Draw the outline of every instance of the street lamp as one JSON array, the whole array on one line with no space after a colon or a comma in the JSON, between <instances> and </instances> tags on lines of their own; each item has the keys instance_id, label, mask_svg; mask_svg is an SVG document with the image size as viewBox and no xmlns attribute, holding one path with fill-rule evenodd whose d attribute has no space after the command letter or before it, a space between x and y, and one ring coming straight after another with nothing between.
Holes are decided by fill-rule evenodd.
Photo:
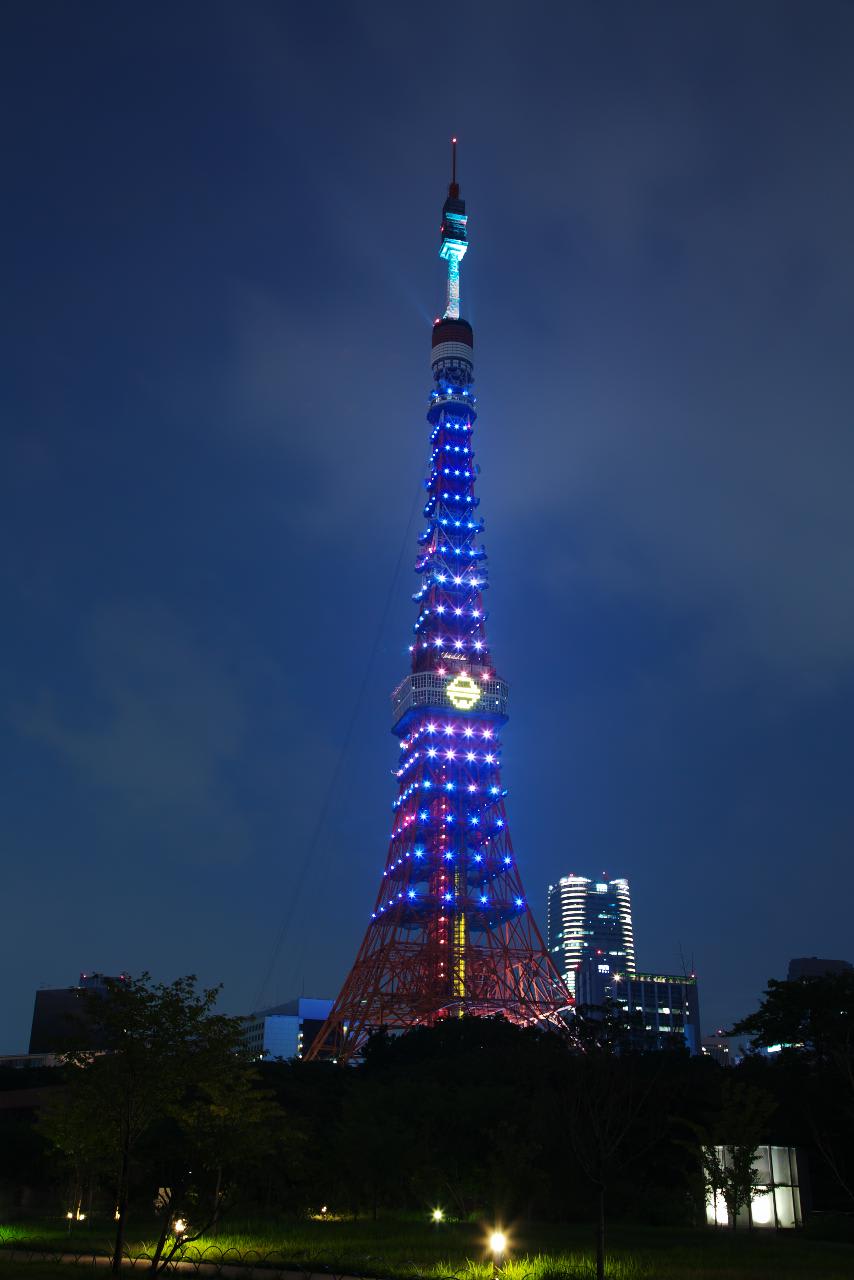
<instances>
[{"instance_id":1,"label":"street lamp","mask_svg":"<svg viewBox=\"0 0 854 1280\"><path fill-rule=\"evenodd\" d=\"M496 1278L499 1274L499 1265L507 1246L507 1239L505 1233L499 1229L494 1229L490 1235L489 1240L489 1247L493 1255L493 1277Z\"/></svg>"},{"instance_id":2,"label":"street lamp","mask_svg":"<svg viewBox=\"0 0 854 1280\"><path fill-rule=\"evenodd\" d=\"M439 1224L444 1221L444 1211L439 1207L433 1209L432 1214L432 1220L434 1224Z\"/></svg>"},{"instance_id":3,"label":"street lamp","mask_svg":"<svg viewBox=\"0 0 854 1280\"><path fill-rule=\"evenodd\" d=\"M173 1224L173 1231L175 1235L179 1237L185 1233L187 1229L187 1222L182 1218L177 1218Z\"/></svg>"},{"instance_id":4,"label":"street lamp","mask_svg":"<svg viewBox=\"0 0 854 1280\"><path fill-rule=\"evenodd\" d=\"M85 1220L86 1214L78 1207L76 1211L69 1210L66 1214L66 1218L68 1222L68 1232L70 1233L72 1228L72 1224L74 1221L81 1222Z\"/></svg>"}]
</instances>

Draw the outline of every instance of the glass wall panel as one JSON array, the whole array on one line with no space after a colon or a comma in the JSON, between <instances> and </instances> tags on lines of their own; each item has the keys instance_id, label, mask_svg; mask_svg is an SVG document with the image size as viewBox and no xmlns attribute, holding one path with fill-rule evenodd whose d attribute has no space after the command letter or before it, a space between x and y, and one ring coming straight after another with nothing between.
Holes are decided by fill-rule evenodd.
<instances>
[{"instance_id":1,"label":"glass wall panel","mask_svg":"<svg viewBox=\"0 0 854 1280\"><path fill-rule=\"evenodd\" d=\"M773 1146L771 1150L773 1180L775 1184L791 1185L792 1181L790 1173L789 1148L785 1147Z\"/></svg>"},{"instance_id":2,"label":"glass wall panel","mask_svg":"<svg viewBox=\"0 0 854 1280\"><path fill-rule=\"evenodd\" d=\"M792 1188L787 1186L780 1186L775 1188L774 1196L776 1205L777 1225L782 1228L792 1228L797 1225L793 1197Z\"/></svg>"},{"instance_id":3,"label":"glass wall panel","mask_svg":"<svg viewBox=\"0 0 854 1280\"><path fill-rule=\"evenodd\" d=\"M773 1226L775 1222L774 1211L774 1198L772 1190L761 1190L752 1203L751 1214L753 1223L757 1226Z\"/></svg>"},{"instance_id":4,"label":"glass wall panel","mask_svg":"<svg viewBox=\"0 0 854 1280\"><path fill-rule=\"evenodd\" d=\"M708 1225L726 1226L729 1220L725 1201L721 1195L715 1197L712 1192L707 1192L706 1203L706 1220Z\"/></svg>"}]
</instances>

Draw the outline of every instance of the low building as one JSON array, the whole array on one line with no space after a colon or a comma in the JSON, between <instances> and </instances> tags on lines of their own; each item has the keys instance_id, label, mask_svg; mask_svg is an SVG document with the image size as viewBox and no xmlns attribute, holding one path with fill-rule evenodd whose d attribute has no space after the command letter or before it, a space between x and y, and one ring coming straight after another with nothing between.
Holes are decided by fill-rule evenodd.
<instances>
[{"instance_id":1,"label":"low building","mask_svg":"<svg viewBox=\"0 0 854 1280\"><path fill-rule=\"evenodd\" d=\"M639 1048L661 1049L683 1047L696 1056L701 1052L701 1040L697 981L695 975L663 975L647 973L629 973L615 967L606 955L599 952L585 957L577 970L576 985L576 1002L590 1011L610 1005L625 1010Z\"/></svg>"},{"instance_id":2,"label":"low building","mask_svg":"<svg viewBox=\"0 0 854 1280\"><path fill-rule=\"evenodd\" d=\"M729 1039L721 1029L714 1033L703 1037L701 1044L701 1051L703 1055L709 1057L723 1067L728 1067L734 1065L734 1057Z\"/></svg>"},{"instance_id":3,"label":"low building","mask_svg":"<svg viewBox=\"0 0 854 1280\"><path fill-rule=\"evenodd\" d=\"M44 1053L22 1053L10 1055L0 1055L0 1072L4 1069L22 1070L31 1069L50 1068L63 1065L63 1060L59 1055Z\"/></svg>"},{"instance_id":4,"label":"low building","mask_svg":"<svg viewBox=\"0 0 854 1280\"><path fill-rule=\"evenodd\" d=\"M265 1060L284 1060L303 1057L321 1028L331 1010L333 1001L328 999L301 997L252 1014L244 1019L244 1039L254 1058Z\"/></svg>"},{"instance_id":5,"label":"low building","mask_svg":"<svg viewBox=\"0 0 854 1280\"><path fill-rule=\"evenodd\" d=\"M762 1145L757 1147L754 1156L756 1173L753 1197L750 1203L741 1209L736 1217L735 1226L781 1229L788 1229L803 1226L803 1211L801 1187L802 1180L797 1149L785 1146ZM706 1219L710 1226L732 1226L723 1196L706 1187ZM721 1166L726 1167L732 1148L720 1146L715 1148Z\"/></svg>"}]
</instances>

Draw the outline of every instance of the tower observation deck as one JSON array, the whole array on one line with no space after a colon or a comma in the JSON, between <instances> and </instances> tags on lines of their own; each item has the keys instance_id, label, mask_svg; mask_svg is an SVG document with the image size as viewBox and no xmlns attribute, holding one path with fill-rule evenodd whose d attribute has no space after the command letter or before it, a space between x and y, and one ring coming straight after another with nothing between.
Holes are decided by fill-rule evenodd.
<instances>
[{"instance_id":1,"label":"tower observation deck","mask_svg":"<svg viewBox=\"0 0 854 1280\"><path fill-rule=\"evenodd\" d=\"M496 670L487 635L484 595L489 585L472 442L476 418L472 327L460 314L460 265L468 247L467 216L456 178L456 143L453 139L452 179L442 213L440 257L447 263L446 309L433 326L431 357L433 386L427 415L430 439L424 520L415 567L418 584L410 671L392 693L392 732L401 740L390 844L378 892L356 960L308 1056L348 1061L359 1055L368 1036L378 1028L399 1031L451 1017L501 1015L518 1024L559 1023L573 1000L549 957L526 899L508 827L500 732L508 718L509 686Z\"/></svg>"}]
</instances>

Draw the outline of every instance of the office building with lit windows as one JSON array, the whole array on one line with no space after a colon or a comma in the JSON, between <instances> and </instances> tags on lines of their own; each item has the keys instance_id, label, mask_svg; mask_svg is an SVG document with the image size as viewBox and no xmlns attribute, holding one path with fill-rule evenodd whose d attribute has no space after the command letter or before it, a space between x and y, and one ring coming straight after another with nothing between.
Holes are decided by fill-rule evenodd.
<instances>
[{"instance_id":1,"label":"office building with lit windows","mask_svg":"<svg viewBox=\"0 0 854 1280\"><path fill-rule=\"evenodd\" d=\"M574 995L576 984L576 971L587 955L600 955L618 972L633 974L636 969L629 885L627 879L598 880L570 873L548 889L547 944L551 959Z\"/></svg>"},{"instance_id":2,"label":"office building with lit windows","mask_svg":"<svg viewBox=\"0 0 854 1280\"><path fill-rule=\"evenodd\" d=\"M641 1049L687 1048L693 1056L702 1052L697 983L696 975L664 975L648 973L630 973L607 957L595 953L586 955L576 973L576 1005L593 1011L609 1004L625 1013L630 1041L634 1047Z\"/></svg>"}]
</instances>

